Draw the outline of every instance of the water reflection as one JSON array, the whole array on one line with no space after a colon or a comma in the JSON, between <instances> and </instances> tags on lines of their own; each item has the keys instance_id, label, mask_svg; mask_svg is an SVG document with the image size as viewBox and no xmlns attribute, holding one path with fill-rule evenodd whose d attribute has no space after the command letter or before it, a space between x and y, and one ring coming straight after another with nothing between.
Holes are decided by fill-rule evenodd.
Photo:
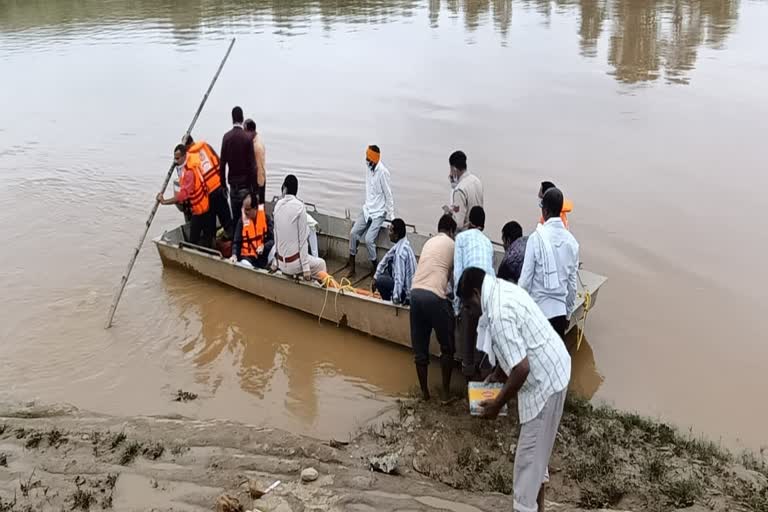
<instances>
[{"instance_id":1,"label":"water reflection","mask_svg":"<svg viewBox=\"0 0 768 512\"><path fill-rule=\"evenodd\" d=\"M340 24L384 24L426 15L430 28L439 29L442 16L463 19L465 30L471 33L491 23L502 44L506 44L512 28L512 12L515 4L528 11L539 13L546 25L558 14L578 13L579 52L585 58L596 58L602 45L611 69L609 73L622 83L651 82L662 77L669 83L687 84L701 47L722 48L737 19L740 0L425 0L381 0L372 2L309 0L250 2L199 0L173 1L119 1L76 0L28 2L17 0L0 3L0 30L10 33L25 32L24 39L29 42L28 30L41 29L53 31L57 37L66 32L82 30L96 32L105 27L127 31L170 30L174 42L179 45L191 44L206 34L252 33L264 30L288 37L305 35L312 23L319 20L326 31ZM38 31L36 37L52 37Z\"/></svg>"}]
</instances>

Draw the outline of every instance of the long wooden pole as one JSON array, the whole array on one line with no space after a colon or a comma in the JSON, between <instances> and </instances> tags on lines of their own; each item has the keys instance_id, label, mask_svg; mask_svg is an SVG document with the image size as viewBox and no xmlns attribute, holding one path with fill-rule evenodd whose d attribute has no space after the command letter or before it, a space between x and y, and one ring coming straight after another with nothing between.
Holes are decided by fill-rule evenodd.
<instances>
[{"instance_id":1,"label":"long wooden pole","mask_svg":"<svg viewBox=\"0 0 768 512\"><path fill-rule=\"evenodd\" d=\"M160 202L155 201L148 218L138 244L134 249L128 265L122 277L111 304L108 317L105 328L110 328L120 299L128 280L130 274L147 235L158 208ZM186 132L183 141L191 133L206 102L233 47L235 42L235 38L233 38L230 43L225 55L220 64ZM171 164L163 183L161 190L165 191L172 176L175 164Z\"/></svg>"}]
</instances>

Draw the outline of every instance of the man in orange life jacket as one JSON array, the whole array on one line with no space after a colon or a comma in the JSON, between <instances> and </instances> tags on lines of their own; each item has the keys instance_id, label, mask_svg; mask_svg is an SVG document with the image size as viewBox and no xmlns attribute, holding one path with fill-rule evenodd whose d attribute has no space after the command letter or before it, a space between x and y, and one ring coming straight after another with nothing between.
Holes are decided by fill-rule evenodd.
<instances>
[{"instance_id":1,"label":"man in orange life jacket","mask_svg":"<svg viewBox=\"0 0 768 512\"><path fill-rule=\"evenodd\" d=\"M180 170L180 190L171 198L165 199L162 192L158 193L156 200L163 205L173 205L188 202L191 213L189 239L190 243L207 247L212 247L215 233L215 218L210 210L209 200L202 169L199 158L193 154L187 154L185 145L179 143L174 150L174 162Z\"/></svg>"},{"instance_id":2,"label":"man in orange life jacket","mask_svg":"<svg viewBox=\"0 0 768 512\"><path fill-rule=\"evenodd\" d=\"M233 243L233 254L229 261L235 262L240 261L246 261L255 268L266 268L269 262L268 257L274 243L269 229L267 216L264 208L264 204L259 202L258 196L248 194L243 201L241 216L236 225Z\"/></svg>"},{"instance_id":3,"label":"man in orange life jacket","mask_svg":"<svg viewBox=\"0 0 768 512\"><path fill-rule=\"evenodd\" d=\"M573 202L568 199L564 199L561 213L560 217L566 229L569 229L567 214L573 212ZM544 195L548 190L552 188L556 188L555 184L549 181L545 181L541 183L538 195L539 201L540 201L539 208L541 208L541 201ZM543 224L544 220L543 216L539 219L539 224Z\"/></svg>"},{"instance_id":4,"label":"man in orange life jacket","mask_svg":"<svg viewBox=\"0 0 768 512\"><path fill-rule=\"evenodd\" d=\"M227 234L231 233L233 220L230 211L227 194L226 186L221 182L220 173L219 156L207 142L203 141L199 141L195 142L191 135L188 135L184 141L187 149L187 154L194 154L199 158L209 196L210 206L213 215L218 219L220 226L224 229Z\"/></svg>"}]
</instances>

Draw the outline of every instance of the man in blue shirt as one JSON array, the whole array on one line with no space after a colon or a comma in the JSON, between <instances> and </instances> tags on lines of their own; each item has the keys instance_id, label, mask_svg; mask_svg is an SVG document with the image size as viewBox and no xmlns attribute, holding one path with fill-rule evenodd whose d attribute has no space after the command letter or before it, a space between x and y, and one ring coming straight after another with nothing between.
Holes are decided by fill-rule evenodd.
<instances>
[{"instance_id":1,"label":"man in blue shirt","mask_svg":"<svg viewBox=\"0 0 768 512\"><path fill-rule=\"evenodd\" d=\"M458 316L459 338L464 344L463 350L462 371L469 381L477 373L475 363L475 351L478 319L468 313L463 306L456 288L465 269L473 267L480 268L489 276L495 276L493 265L493 247L491 241L483 232L485 221L485 213L483 207L475 206L469 211L469 221L467 229L456 236L455 245L453 278L454 286L454 311Z\"/></svg>"},{"instance_id":2,"label":"man in blue shirt","mask_svg":"<svg viewBox=\"0 0 768 512\"><path fill-rule=\"evenodd\" d=\"M377 267L371 286L373 292L378 291L383 299L398 304L406 305L410 303L410 294L413 278L416 268L416 259L406 235L406 226L402 219L397 218L392 221L389 230L389 239L395 244L386 254Z\"/></svg>"}]
</instances>

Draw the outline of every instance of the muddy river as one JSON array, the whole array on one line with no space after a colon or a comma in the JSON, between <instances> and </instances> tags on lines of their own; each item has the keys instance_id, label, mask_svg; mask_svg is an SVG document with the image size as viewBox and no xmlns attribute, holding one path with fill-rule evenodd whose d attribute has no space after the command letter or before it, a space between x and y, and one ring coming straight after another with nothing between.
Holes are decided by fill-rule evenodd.
<instances>
[{"instance_id":1,"label":"muddy river","mask_svg":"<svg viewBox=\"0 0 768 512\"><path fill-rule=\"evenodd\" d=\"M528 231L537 221L537 186L542 179L553 179L576 204L570 225L581 244L584 266L610 277L587 324L588 342L576 357L575 385L587 395L678 424L732 445L758 448L768 442L763 394L768 384L768 340L761 323L768 306L766 200L765 131L768 114L767 2L747 0L680 0L306 1L244 3L231 1L0 0L0 289L0 399L66 402L99 412L122 414L181 414L205 418L220 417L281 427L319 437L342 436L363 424L416 383L408 352L171 269L164 269L151 242L141 254L111 330L102 329L111 296L168 167L171 148L179 141L232 35L238 41L194 133L218 146L235 103L255 118L267 145L270 195L289 171L299 175L302 198L333 214L359 208L362 200L364 146L377 142L391 171L398 214L428 232L448 194L447 155L459 148L468 153L470 168L485 181L489 231L495 240L503 223L517 218ZM162 208L150 232L154 236L180 222L175 208ZM179 405L170 399L179 387L200 394L198 401Z\"/></svg>"}]
</instances>

